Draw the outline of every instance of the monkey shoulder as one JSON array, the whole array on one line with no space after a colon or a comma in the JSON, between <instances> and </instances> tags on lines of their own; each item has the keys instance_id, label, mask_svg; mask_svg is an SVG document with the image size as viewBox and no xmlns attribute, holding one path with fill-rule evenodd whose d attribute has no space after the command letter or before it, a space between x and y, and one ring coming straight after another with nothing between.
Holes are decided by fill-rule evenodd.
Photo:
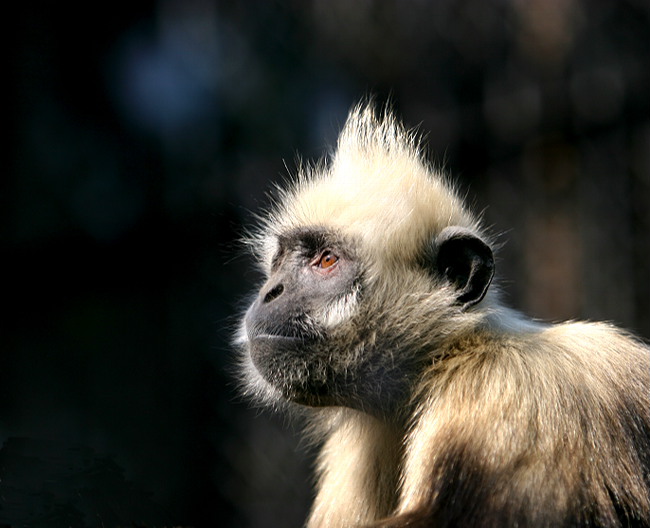
<instances>
[{"instance_id":1,"label":"monkey shoulder","mask_svg":"<svg viewBox=\"0 0 650 528\"><path fill-rule=\"evenodd\" d=\"M640 527L650 519L650 389L650 356L646 345L610 324L573 322L532 328L525 333L490 329L474 332L449 342L444 354L430 367L417 399L424 402L411 435L418 443L407 447L407 475L420 477L420 482L407 478L404 491L418 497L419 507L411 509L401 525L424 526L433 522L441 526L615 526L631 512L645 511Z\"/></svg>"}]
</instances>

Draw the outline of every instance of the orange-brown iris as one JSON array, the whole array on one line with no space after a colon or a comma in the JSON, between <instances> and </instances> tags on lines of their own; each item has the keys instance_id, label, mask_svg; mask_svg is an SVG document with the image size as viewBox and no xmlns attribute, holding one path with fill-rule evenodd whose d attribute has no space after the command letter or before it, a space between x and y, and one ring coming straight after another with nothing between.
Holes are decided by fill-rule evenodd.
<instances>
[{"instance_id":1,"label":"orange-brown iris","mask_svg":"<svg viewBox=\"0 0 650 528\"><path fill-rule=\"evenodd\" d=\"M322 269L326 269L331 267L338 262L338 257L330 251L325 251L321 256L317 263L317 266Z\"/></svg>"}]
</instances>

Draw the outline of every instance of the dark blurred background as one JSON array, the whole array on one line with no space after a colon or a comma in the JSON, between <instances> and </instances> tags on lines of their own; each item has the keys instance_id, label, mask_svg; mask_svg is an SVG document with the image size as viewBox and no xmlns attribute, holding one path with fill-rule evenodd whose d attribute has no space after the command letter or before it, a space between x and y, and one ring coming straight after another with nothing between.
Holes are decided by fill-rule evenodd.
<instances>
[{"instance_id":1,"label":"dark blurred background","mask_svg":"<svg viewBox=\"0 0 650 528\"><path fill-rule=\"evenodd\" d=\"M351 105L372 93L380 104L389 99L406 124L425 132L432 161L455 175L461 189L504 243L498 265L509 304L538 318L606 318L650 338L650 3L646 0L503 0L281 1L138 0L93 3L18 2L4 19L9 32L9 161L0 184L2 295L0 368L0 526L181 526L299 527L311 497L310 465L313 452L297 440L295 424L255 409L237 396L234 354L228 343L244 298L260 278L234 241L265 201L265 192L292 171L297 154L312 160L328 153Z\"/></svg>"}]
</instances>

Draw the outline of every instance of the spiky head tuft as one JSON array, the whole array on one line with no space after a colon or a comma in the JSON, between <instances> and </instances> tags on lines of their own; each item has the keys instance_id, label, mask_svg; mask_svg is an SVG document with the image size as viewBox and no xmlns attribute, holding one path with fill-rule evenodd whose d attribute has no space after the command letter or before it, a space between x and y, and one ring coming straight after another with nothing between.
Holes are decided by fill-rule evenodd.
<instances>
[{"instance_id":1,"label":"spiky head tuft","mask_svg":"<svg viewBox=\"0 0 650 528\"><path fill-rule=\"evenodd\" d=\"M269 234L285 232L294 228L313 226L332 228L361 240L363 246L377 253L375 260L394 262L415 259L427 238L434 236L449 225L478 229L478 222L464 206L454 190L441 173L432 169L421 155L418 136L406 131L388 111L379 117L371 105L361 105L352 110L339 137L337 148L329 164L321 167L302 167L291 189L283 192L278 207L269 217L265 230Z\"/></svg>"}]
</instances>

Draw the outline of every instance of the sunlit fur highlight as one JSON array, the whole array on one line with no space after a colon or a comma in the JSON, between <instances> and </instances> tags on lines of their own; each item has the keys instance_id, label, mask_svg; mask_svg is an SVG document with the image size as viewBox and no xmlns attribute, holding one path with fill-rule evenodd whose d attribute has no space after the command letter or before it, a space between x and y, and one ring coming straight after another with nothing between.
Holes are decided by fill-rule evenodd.
<instances>
[{"instance_id":1,"label":"sunlit fur highlight","mask_svg":"<svg viewBox=\"0 0 650 528\"><path fill-rule=\"evenodd\" d=\"M309 436L322 445L317 464L317 494L308 523L308 527L396 526L619 526L621 512L640 526L650 525L650 364L648 347L625 333L604 323L567 323L553 326L533 322L501 305L495 284L484 299L469 310L458 309L452 289L413 264L422 258L422 249L446 227L460 226L489 241L478 220L466 208L449 182L422 160L418 140L399 125L389 113L378 118L372 108L360 106L350 114L330 164L301 168L294 184L280 194L258 230L249 240L263 268L268 274L278 235L302 227L326 227L351 240L365 269L365 290L321 312L345 354L332 360L355 362L380 348L383 368L414 363L420 365L418 374L408 381L410 396L400 409L371 409L367 412L337 407L310 409ZM263 403L278 405L278 394L244 357L243 368L247 393ZM360 394L375 390L380 401L382 386L359 388ZM362 341L358 336L360 327L370 329ZM239 333L240 344L246 344L244 328Z\"/></svg>"},{"instance_id":2,"label":"sunlit fur highlight","mask_svg":"<svg viewBox=\"0 0 650 528\"><path fill-rule=\"evenodd\" d=\"M371 251L373 262L391 265L395 256L399 262L417 257L426 238L448 225L477 228L479 223L464 207L453 188L440 173L436 175L422 158L418 138L404 130L389 113L378 119L372 108L360 106L352 112L340 136L335 154L328 166L302 167L293 184L288 190L281 191L277 205L265 219L261 233L263 251L262 261L269 263L275 245L272 236L303 226L325 226L340 230L362 241L361 246Z\"/></svg>"}]
</instances>

